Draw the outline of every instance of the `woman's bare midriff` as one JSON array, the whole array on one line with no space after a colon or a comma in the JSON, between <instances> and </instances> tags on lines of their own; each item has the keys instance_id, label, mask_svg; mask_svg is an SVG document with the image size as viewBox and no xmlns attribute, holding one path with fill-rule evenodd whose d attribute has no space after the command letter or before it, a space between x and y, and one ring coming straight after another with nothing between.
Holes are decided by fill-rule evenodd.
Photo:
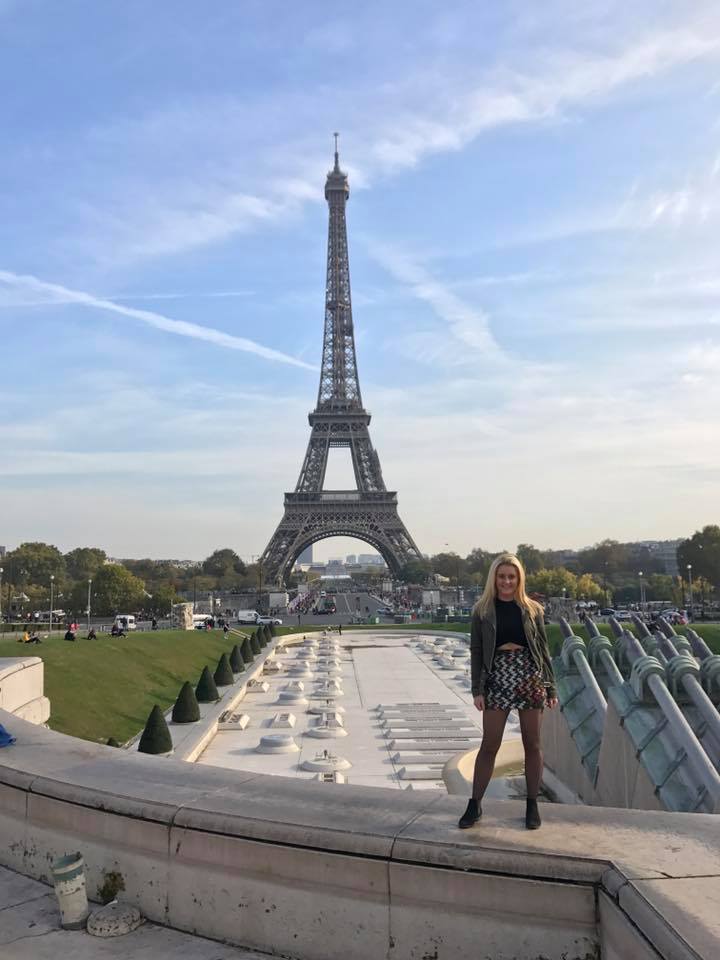
<instances>
[{"instance_id":1,"label":"woman's bare midriff","mask_svg":"<svg viewBox=\"0 0 720 960\"><path fill-rule=\"evenodd\" d=\"M511 643L507 643L497 647L497 651L510 651L519 650L523 649L522 645Z\"/></svg>"}]
</instances>

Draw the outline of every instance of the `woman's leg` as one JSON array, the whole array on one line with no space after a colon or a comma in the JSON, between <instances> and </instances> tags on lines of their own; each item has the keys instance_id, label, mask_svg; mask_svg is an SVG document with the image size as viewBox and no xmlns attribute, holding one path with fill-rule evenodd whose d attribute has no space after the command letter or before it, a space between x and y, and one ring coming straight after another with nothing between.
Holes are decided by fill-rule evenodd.
<instances>
[{"instance_id":1,"label":"woman's leg","mask_svg":"<svg viewBox=\"0 0 720 960\"><path fill-rule=\"evenodd\" d=\"M543 711L539 709L519 710L519 717L525 757L525 773L528 799L536 799L538 794L542 778L543 766L543 756L541 748L540 731Z\"/></svg>"},{"instance_id":2,"label":"woman's leg","mask_svg":"<svg viewBox=\"0 0 720 960\"><path fill-rule=\"evenodd\" d=\"M478 801L482 799L493 773L496 755L500 746L509 710L485 709L483 713L483 736L480 748L476 757L474 772L472 797Z\"/></svg>"}]
</instances>

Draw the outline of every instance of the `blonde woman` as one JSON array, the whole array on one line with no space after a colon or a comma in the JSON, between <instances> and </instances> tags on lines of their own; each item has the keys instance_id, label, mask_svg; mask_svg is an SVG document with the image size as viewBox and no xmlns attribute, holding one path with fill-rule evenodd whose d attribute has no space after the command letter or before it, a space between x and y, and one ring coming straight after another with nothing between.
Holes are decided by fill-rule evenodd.
<instances>
[{"instance_id":1,"label":"blonde woman","mask_svg":"<svg viewBox=\"0 0 720 960\"><path fill-rule=\"evenodd\" d=\"M507 718L511 709L518 709L525 756L525 772L527 789L526 824L527 829L537 829L541 824L537 801L543 768L540 734L542 713L545 706L552 708L557 705L557 695L544 623L544 612L541 605L526 595L524 569L516 556L505 553L497 557L492 563L483 593L473 608L471 628L471 684L475 707L483 713L483 739L475 761L472 796L459 822L461 830L473 826L482 815L481 801L493 773L496 755L501 743Z\"/></svg>"}]
</instances>

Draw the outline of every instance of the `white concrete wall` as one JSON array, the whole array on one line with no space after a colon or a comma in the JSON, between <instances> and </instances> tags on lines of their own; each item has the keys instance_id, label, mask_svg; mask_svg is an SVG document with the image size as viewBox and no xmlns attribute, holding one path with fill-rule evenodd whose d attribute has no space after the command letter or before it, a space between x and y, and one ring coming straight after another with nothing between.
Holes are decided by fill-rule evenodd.
<instances>
[{"instance_id":1,"label":"white concrete wall","mask_svg":"<svg viewBox=\"0 0 720 960\"><path fill-rule=\"evenodd\" d=\"M522 802L488 801L480 826L460 834L456 825L462 803L444 796L347 786L335 786L225 770L121 751L73 739L0 712L0 722L12 726L18 743L0 752L0 863L47 882L54 858L79 849L84 854L91 897L111 870L123 875L126 899L139 905L147 917L183 930L305 960L381 957L414 958L578 958L596 957L603 936L610 957L630 956L638 931L660 954L671 938L677 958L717 957L717 953L689 949L699 930L709 944L715 936L710 906L720 881L718 821L709 815L661 814L575 806L546 805L542 831L524 831ZM705 912L684 907L667 922L653 904L699 874L703 877ZM611 926L604 934L596 902L600 890L606 893Z\"/></svg>"},{"instance_id":2,"label":"white concrete wall","mask_svg":"<svg viewBox=\"0 0 720 960\"><path fill-rule=\"evenodd\" d=\"M32 723L46 723L50 714L50 702L44 695L44 663L40 657L24 657L20 658L0 658L0 708Z\"/></svg>"}]
</instances>

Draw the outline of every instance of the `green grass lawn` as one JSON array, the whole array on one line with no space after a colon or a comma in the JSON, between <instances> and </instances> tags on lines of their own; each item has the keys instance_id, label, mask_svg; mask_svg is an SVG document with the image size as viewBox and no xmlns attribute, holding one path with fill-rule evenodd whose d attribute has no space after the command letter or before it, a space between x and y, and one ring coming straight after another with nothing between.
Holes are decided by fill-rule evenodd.
<instances>
[{"instance_id":1,"label":"green grass lawn","mask_svg":"<svg viewBox=\"0 0 720 960\"><path fill-rule=\"evenodd\" d=\"M55 730L85 739L104 742L111 736L123 743L141 731L154 704L166 709L172 705L183 682L187 679L194 685L206 663L213 671L222 652L229 653L235 641L230 634L226 640L221 630L136 632L121 639L104 634L96 641L79 640L74 643L65 642L61 636L54 636L39 646L18 644L12 636L0 639L0 657L40 656L45 664L45 693L51 701L50 726ZM468 633L469 624L412 624L381 625L383 629L423 631L433 629ZM715 653L720 653L720 623L694 626ZM557 655L562 641L559 626L552 624L547 627L552 654ZM297 632L296 626L278 627L278 633ZM304 633L325 629L323 625L301 628ZM580 624L573 628L581 638L587 638ZM600 631L611 636L608 625L599 624ZM378 629L374 627L354 627L346 629Z\"/></svg>"},{"instance_id":2,"label":"green grass lawn","mask_svg":"<svg viewBox=\"0 0 720 960\"><path fill-rule=\"evenodd\" d=\"M78 640L74 644L55 637L44 641L42 645L22 645L13 640L0 639L0 657L41 656L45 665L45 693L51 701L50 728L85 739L104 742L112 735L122 744L142 729L154 703L165 709L173 704L181 685L186 679L195 685L204 666L208 664L213 672L221 653L230 651L234 643L219 630L211 631L166 631L130 633L126 638L113 638L106 634L96 641Z\"/></svg>"}]
</instances>

